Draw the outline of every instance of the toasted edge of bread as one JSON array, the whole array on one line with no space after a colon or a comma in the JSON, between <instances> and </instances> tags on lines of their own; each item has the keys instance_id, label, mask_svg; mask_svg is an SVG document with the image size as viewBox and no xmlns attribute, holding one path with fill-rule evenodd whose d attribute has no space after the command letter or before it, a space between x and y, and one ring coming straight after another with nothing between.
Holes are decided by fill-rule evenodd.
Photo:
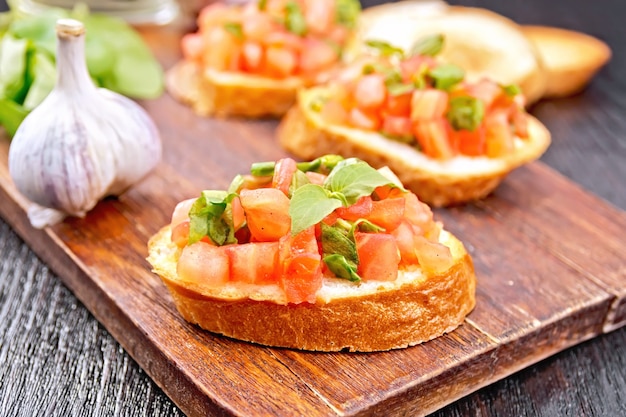
<instances>
[{"instance_id":1,"label":"toasted edge of bread","mask_svg":"<svg viewBox=\"0 0 626 417\"><path fill-rule=\"evenodd\" d=\"M610 47L601 40L587 34L575 31L553 27L527 25L521 27L523 32L536 46L542 58L547 79L546 84L546 90L543 96L547 98L566 97L574 94L585 88L595 74L610 60L612 53Z\"/></svg>"},{"instance_id":2,"label":"toasted edge of bread","mask_svg":"<svg viewBox=\"0 0 626 417\"><path fill-rule=\"evenodd\" d=\"M176 263L181 251L170 239L171 227L165 226L150 239L148 260L169 290L177 309L185 320L206 330L233 338L263 345L317 351L381 351L407 347L433 339L457 328L475 306L476 279L472 260L461 242L447 231L443 230L439 241L449 247L453 256L453 264L446 271L426 272L416 267L410 271L400 271L397 281L373 281L357 284L345 280L326 278L315 303L287 304L271 288L264 292L251 290L247 287L223 288L212 288L181 281L176 272Z\"/></svg>"},{"instance_id":3,"label":"toasted edge of bread","mask_svg":"<svg viewBox=\"0 0 626 417\"><path fill-rule=\"evenodd\" d=\"M194 62L181 60L166 72L166 88L175 99L191 106L195 113L202 116L262 118L263 117L281 117L294 104L297 90L304 85L303 80L297 77L290 77L281 80L241 73L220 71L208 68L203 68Z\"/></svg>"},{"instance_id":4,"label":"toasted edge of bread","mask_svg":"<svg viewBox=\"0 0 626 417\"><path fill-rule=\"evenodd\" d=\"M483 198L494 190L510 171L541 156L548 147L551 141L550 133L540 121L529 115L529 139L516 139L514 153L500 158L458 156L448 160L441 161L428 157L411 146L388 138L378 133L365 131L346 126L330 125L323 120L319 113L312 109L311 103L319 99L332 96L332 88L322 87L315 87L299 91L297 105L292 108L280 123L277 134L279 142L284 149L303 159L313 159L325 154L332 153L358 157L376 168L387 166L394 171L403 184L417 195L420 200L437 207L453 205Z\"/></svg>"}]
</instances>

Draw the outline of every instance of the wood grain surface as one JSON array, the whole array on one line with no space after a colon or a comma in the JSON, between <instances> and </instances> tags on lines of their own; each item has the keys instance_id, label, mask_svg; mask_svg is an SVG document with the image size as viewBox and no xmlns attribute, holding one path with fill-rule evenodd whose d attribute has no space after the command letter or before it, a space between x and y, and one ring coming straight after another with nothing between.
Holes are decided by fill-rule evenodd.
<instances>
[{"instance_id":1,"label":"wood grain surface","mask_svg":"<svg viewBox=\"0 0 626 417\"><path fill-rule=\"evenodd\" d=\"M168 217L173 204L205 187L225 187L233 174L246 170L252 161L284 155L273 141L274 122L200 120L168 97L144 104L159 126L165 141L167 157L155 174L121 198L104 201L84 220L72 219L48 231L32 231L1 167L0 213L7 223L2 223L0 247L5 261L0 264L1 410L8 415L181 415L179 411L137 366L128 354L191 416L209 410L218 414L249 413L303 415L425 413L572 345L624 324L624 233L626 222L624 212L586 191L540 162L514 172L491 198L477 204L436 212L449 228L466 242L475 259L479 278L479 304L464 326L451 335L416 348L368 355L318 354L263 348L209 335L188 325L179 318L158 279L147 271L144 242ZM521 415L624 415L624 328L548 360L439 411L444 415ZM591 106L585 100L593 100L595 83L583 96L564 101L540 103L533 111L554 131L556 153L551 148L543 160L553 158L551 165L572 177L588 174L578 181L623 209L624 194L624 148L622 119L615 114L615 101ZM167 67L178 57L176 37L160 30L148 38ZM45 263L38 260L7 225L20 234ZM580 116L584 110L592 111L587 124ZM7 142L2 142L0 155L5 162ZM581 148L567 156L572 143ZM122 342L123 351L110 335Z\"/></svg>"}]
</instances>

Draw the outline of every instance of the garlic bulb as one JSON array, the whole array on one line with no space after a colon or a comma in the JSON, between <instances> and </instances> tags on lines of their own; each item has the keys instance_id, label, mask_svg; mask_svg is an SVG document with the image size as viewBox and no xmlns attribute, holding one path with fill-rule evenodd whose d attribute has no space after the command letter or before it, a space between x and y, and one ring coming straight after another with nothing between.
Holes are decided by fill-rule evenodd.
<instances>
[{"instance_id":1,"label":"garlic bulb","mask_svg":"<svg viewBox=\"0 0 626 417\"><path fill-rule=\"evenodd\" d=\"M70 19L60 19L56 26L57 40L57 80L54 90L24 120L15 134L9 149L9 172L18 190L33 203L27 212L31 223L36 229L55 224L68 215L82 217L106 196L119 195L148 174L161 159L161 141L156 126L145 111L135 102L119 94L95 86L88 72L85 59L85 28L81 22Z\"/></svg>"}]
</instances>

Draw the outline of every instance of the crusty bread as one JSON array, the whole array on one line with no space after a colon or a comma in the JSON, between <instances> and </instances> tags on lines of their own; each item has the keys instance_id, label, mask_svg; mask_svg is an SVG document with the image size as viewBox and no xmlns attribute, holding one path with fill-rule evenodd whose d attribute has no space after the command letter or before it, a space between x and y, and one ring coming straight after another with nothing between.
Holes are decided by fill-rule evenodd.
<instances>
[{"instance_id":1,"label":"crusty bread","mask_svg":"<svg viewBox=\"0 0 626 417\"><path fill-rule=\"evenodd\" d=\"M278 129L278 140L284 148L300 158L311 159L325 154L332 153L360 158L376 168L387 166L393 170L404 185L416 194L420 200L434 206L447 206L483 198L496 188L505 176L512 170L539 157L547 148L551 141L550 132L535 118L529 115L529 138L524 140L516 139L516 148L514 154L498 158L458 156L446 161L439 161L428 157L409 145L391 140L375 132L369 132L345 126L330 125L323 120L319 113L313 110L311 103L321 98L332 96L332 89L327 87L316 87L298 92L298 104L293 107L283 119Z\"/></svg>"},{"instance_id":2,"label":"crusty bread","mask_svg":"<svg viewBox=\"0 0 626 417\"><path fill-rule=\"evenodd\" d=\"M546 87L546 81L540 53L515 22L494 12L481 8L450 6L439 0L407 0L381 5L365 9L361 14L358 26L346 47L344 58L350 61L365 51L365 41L374 39L388 42L407 51L419 39L439 32L445 36L444 48L437 57L441 61L458 65L466 71L467 79L471 82L486 77L504 85L517 84L523 92L529 105L542 97Z\"/></svg>"},{"instance_id":3,"label":"crusty bread","mask_svg":"<svg viewBox=\"0 0 626 417\"><path fill-rule=\"evenodd\" d=\"M542 58L547 79L544 97L565 97L579 92L588 84L591 79L611 58L611 51L608 45L602 41L589 35L575 31L552 27L538 26L522 26L522 31L536 46Z\"/></svg>"},{"instance_id":4,"label":"crusty bread","mask_svg":"<svg viewBox=\"0 0 626 417\"><path fill-rule=\"evenodd\" d=\"M294 103L297 90L304 85L303 79L296 77L291 77L284 79L274 79L242 73L219 71L209 68L202 68L194 62L182 60L166 72L166 85L169 92L175 99L190 105L197 114L203 116L237 116L254 118L263 117L281 117Z\"/></svg>"},{"instance_id":5,"label":"crusty bread","mask_svg":"<svg viewBox=\"0 0 626 417\"><path fill-rule=\"evenodd\" d=\"M287 304L278 286L230 284L217 288L193 284L181 280L175 270L181 251L170 239L171 227L165 226L149 242L149 262L168 288L178 310L187 321L215 333L264 345L319 351L382 351L415 345L435 338L458 327L474 307L476 280L472 261L461 242L448 232L442 231L439 241L451 249L454 264L446 271L426 273L417 267L410 271L401 271L396 281L364 282L357 284L342 279L324 278L324 284L318 294L316 303Z\"/></svg>"}]
</instances>

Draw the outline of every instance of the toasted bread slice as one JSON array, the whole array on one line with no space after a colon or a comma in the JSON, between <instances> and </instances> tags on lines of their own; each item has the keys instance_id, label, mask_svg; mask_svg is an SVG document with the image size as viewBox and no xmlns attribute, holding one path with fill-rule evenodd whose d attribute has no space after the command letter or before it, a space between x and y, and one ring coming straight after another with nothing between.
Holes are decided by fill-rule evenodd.
<instances>
[{"instance_id":1,"label":"toasted bread slice","mask_svg":"<svg viewBox=\"0 0 626 417\"><path fill-rule=\"evenodd\" d=\"M170 240L171 226L166 226L150 239L148 260L169 290L177 308L185 320L209 331L241 340L272 346L319 351L382 351L415 345L435 338L458 327L474 307L476 280L472 261L461 242L448 232L442 231L439 241L450 248L454 263L445 271L427 272L416 267L401 272L395 281L369 281L358 284L336 278L325 278L315 303L288 304L277 285L228 284L218 288L198 285L183 281L178 276L176 266L181 250Z\"/></svg>"},{"instance_id":2,"label":"toasted bread slice","mask_svg":"<svg viewBox=\"0 0 626 417\"><path fill-rule=\"evenodd\" d=\"M522 26L522 31L537 47L544 63L544 68L547 78L544 97L565 97L576 93L584 89L594 75L610 60L612 53L608 45L595 37L575 31L552 27L540 26Z\"/></svg>"},{"instance_id":3,"label":"toasted bread slice","mask_svg":"<svg viewBox=\"0 0 626 417\"><path fill-rule=\"evenodd\" d=\"M444 62L456 64L464 69L470 82L486 77L504 85L517 84L522 90L529 104L541 98L546 87L546 83L541 56L532 42L526 38L519 25L505 17L485 9L455 6L448 6L439 1L410 0L381 5L366 9L362 12L358 27L348 45L344 55L348 61L353 59L364 51L366 40L381 40L408 51L414 43L425 36L440 33L445 36L445 45L438 57Z\"/></svg>"},{"instance_id":4,"label":"toasted bread slice","mask_svg":"<svg viewBox=\"0 0 626 417\"><path fill-rule=\"evenodd\" d=\"M423 201L433 206L447 206L483 198L495 189L510 171L541 156L550 144L551 136L545 126L534 117L529 116L529 139L516 139L515 153L499 158L458 156L448 160L442 161L430 158L409 145L389 139L379 133L365 131L346 126L328 124L313 108L312 103L328 97L332 97L332 89L325 87L316 87L298 92L298 104L292 108L281 122L278 129L278 141L288 151L301 158L310 159L329 153L354 156L363 160L375 167L387 166L396 173L404 185L411 190Z\"/></svg>"},{"instance_id":5,"label":"toasted bread slice","mask_svg":"<svg viewBox=\"0 0 626 417\"><path fill-rule=\"evenodd\" d=\"M166 81L167 89L174 98L190 105L197 114L203 116L235 116L255 118L262 117L278 117L284 115L289 108L294 104L297 90L304 85L303 80L297 77L292 77L284 79L274 79L242 73L219 71L209 68L202 68L194 62L182 60L166 72Z\"/></svg>"}]
</instances>

